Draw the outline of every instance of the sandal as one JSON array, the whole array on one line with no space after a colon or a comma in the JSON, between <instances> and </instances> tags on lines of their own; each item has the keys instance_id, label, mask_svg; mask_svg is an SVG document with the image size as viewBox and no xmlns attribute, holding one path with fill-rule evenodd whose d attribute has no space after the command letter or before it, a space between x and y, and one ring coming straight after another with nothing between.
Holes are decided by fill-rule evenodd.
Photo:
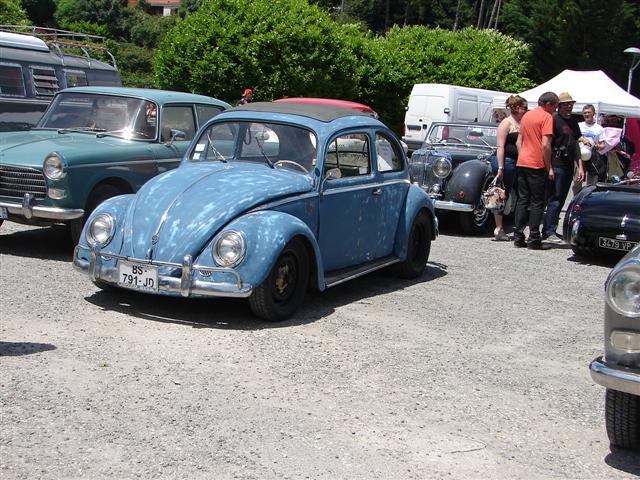
<instances>
[{"instance_id":1,"label":"sandal","mask_svg":"<svg viewBox=\"0 0 640 480\"><path fill-rule=\"evenodd\" d=\"M510 241L509 237L504 230L498 230L494 231L494 241Z\"/></svg>"}]
</instances>

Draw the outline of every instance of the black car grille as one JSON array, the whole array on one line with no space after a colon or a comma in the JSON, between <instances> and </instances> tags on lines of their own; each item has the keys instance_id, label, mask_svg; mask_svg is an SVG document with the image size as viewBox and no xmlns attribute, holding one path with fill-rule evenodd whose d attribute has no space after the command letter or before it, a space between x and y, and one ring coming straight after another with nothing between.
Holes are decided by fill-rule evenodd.
<instances>
[{"instance_id":1,"label":"black car grille","mask_svg":"<svg viewBox=\"0 0 640 480\"><path fill-rule=\"evenodd\" d=\"M0 196L22 197L26 193L30 193L37 199L41 199L45 198L47 189L44 174L39 170L32 168L19 167L0 165Z\"/></svg>"}]
</instances>

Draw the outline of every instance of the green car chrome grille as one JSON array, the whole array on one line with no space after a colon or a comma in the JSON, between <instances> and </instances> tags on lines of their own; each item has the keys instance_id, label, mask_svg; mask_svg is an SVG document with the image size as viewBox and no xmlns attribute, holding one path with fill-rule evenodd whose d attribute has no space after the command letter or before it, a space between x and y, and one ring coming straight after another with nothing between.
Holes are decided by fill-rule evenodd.
<instances>
[{"instance_id":1,"label":"green car chrome grille","mask_svg":"<svg viewBox=\"0 0 640 480\"><path fill-rule=\"evenodd\" d=\"M37 199L45 199L47 190L45 178L42 171L32 168L19 167L0 165L0 196L22 197L26 193L30 193Z\"/></svg>"}]
</instances>

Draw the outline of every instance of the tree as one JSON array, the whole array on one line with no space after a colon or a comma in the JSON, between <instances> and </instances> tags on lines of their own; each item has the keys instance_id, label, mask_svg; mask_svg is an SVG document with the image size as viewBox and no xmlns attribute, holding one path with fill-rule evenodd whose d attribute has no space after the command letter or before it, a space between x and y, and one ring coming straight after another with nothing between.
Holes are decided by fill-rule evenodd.
<instances>
[{"instance_id":1,"label":"tree","mask_svg":"<svg viewBox=\"0 0 640 480\"><path fill-rule=\"evenodd\" d=\"M26 12L22 8L19 0L0 0L0 24L29 24Z\"/></svg>"},{"instance_id":2,"label":"tree","mask_svg":"<svg viewBox=\"0 0 640 480\"><path fill-rule=\"evenodd\" d=\"M22 5L33 25L43 26L51 24L53 20L53 16L56 9L56 5L54 0L22 0Z\"/></svg>"},{"instance_id":3,"label":"tree","mask_svg":"<svg viewBox=\"0 0 640 480\"><path fill-rule=\"evenodd\" d=\"M258 99L270 99L286 96L313 96L358 99L359 95L359 73L361 61L358 54L365 39L356 26L339 24L333 21L328 12L301 0L203 0L198 10L190 14L165 36L154 56L154 73L160 85L165 88L197 92L235 101L245 87L251 87Z\"/></svg>"}]
</instances>

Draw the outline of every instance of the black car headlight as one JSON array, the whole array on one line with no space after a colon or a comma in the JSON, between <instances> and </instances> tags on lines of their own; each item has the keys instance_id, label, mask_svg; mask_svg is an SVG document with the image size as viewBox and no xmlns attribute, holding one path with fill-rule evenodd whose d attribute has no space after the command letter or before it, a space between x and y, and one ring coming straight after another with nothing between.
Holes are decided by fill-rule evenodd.
<instances>
[{"instance_id":1,"label":"black car headlight","mask_svg":"<svg viewBox=\"0 0 640 480\"><path fill-rule=\"evenodd\" d=\"M50 180L59 180L63 178L66 174L66 165L63 157L61 154L54 152L48 154L44 161L43 166L43 171L45 176Z\"/></svg>"},{"instance_id":2,"label":"black car headlight","mask_svg":"<svg viewBox=\"0 0 640 480\"><path fill-rule=\"evenodd\" d=\"M634 264L623 267L612 275L607 284L606 295L606 300L610 307L616 312L627 317L640 318L640 264Z\"/></svg>"},{"instance_id":3,"label":"black car headlight","mask_svg":"<svg viewBox=\"0 0 640 480\"><path fill-rule=\"evenodd\" d=\"M226 267L233 267L242 261L246 252L246 243L244 237L240 232L232 231L226 231L219 236L213 243L212 248L212 253L214 260L219 266Z\"/></svg>"},{"instance_id":4,"label":"black car headlight","mask_svg":"<svg viewBox=\"0 0 640 480\"><path fill-rule=\"evenodd\" d=\"M86 232L86 239L89 244L102 247L108 244L112 240L115 229L115 222L112 216L107 213L102 213L93 218L87 227Z\"/></svg>"},{"instance_id":5,"label":"black car headlight","mask_svg":"<svg viewBox=\"0 0 640 480\"><path fill-rule=\"evenodd\" d=\"M448 158L444 157L435 157L432 161L432 171L435 176L439 178L444 178L448 177L451 172L452 168L451 163Z\"/></svg>"}]
</instances>

